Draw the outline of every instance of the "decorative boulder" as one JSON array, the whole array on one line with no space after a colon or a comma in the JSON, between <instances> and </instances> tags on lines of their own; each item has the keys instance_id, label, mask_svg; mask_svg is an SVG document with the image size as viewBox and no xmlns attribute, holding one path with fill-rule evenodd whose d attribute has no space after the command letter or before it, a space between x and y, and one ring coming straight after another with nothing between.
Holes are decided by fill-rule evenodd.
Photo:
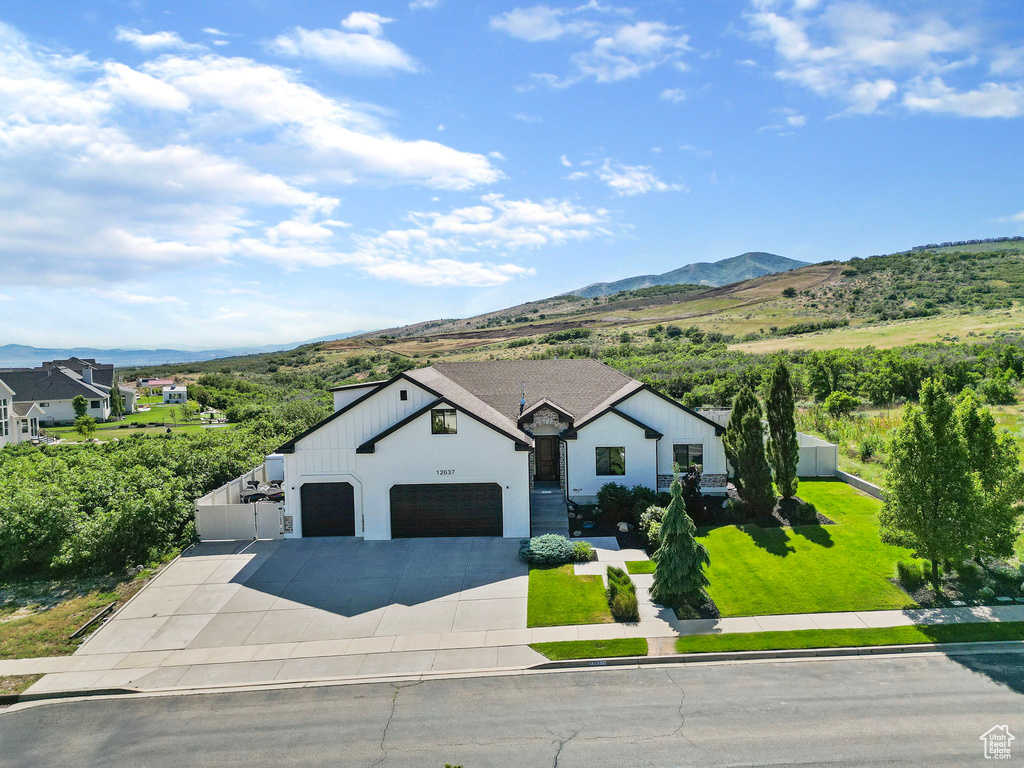
<instances>
[{"instance_id":1,"label":"decorative boulder","mask_svg":"<svg viewBox=\"0 0 1024 768\"><path fill-rule=\"evenodd\" d=\"M632 530L635 527L631 524L626 522L620 522L616 525L619 531L624 533Z\"/></svg>"}]
</instances>

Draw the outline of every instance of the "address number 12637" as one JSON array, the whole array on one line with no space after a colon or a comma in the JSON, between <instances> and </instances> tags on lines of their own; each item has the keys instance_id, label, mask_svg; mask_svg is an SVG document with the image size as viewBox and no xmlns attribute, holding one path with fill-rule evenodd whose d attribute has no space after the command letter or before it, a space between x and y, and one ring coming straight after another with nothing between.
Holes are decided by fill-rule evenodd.
<instances>
[{"instance_id":1,"label":"address number 12637","mask_svg":"<svg viewBox=\"0 0 1024 768\"><path fill-rule=\"evenodd\" d=\"M454 469L439 469L435 472L440 476L445 476L454 475L455 471Z\"/></svg>"}]
</instances>

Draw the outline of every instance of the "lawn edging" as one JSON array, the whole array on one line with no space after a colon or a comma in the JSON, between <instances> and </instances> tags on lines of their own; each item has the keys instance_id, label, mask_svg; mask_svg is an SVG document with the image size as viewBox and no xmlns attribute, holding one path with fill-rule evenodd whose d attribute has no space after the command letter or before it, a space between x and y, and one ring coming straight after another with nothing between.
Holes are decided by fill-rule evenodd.
<instances>
[{"instance_id":1,"label":"lawn edging","mask_svg":"<svg viewBox=\"0 0 1024 768\"><path fill-rule=\"evenodd\" d=\"M645 638L614 638L605 640L584 640L531 643L530 648L551 660L556 662L628 657L633 658L647 655L649 651L648 642Z\"/></svg>"}]
</instances>

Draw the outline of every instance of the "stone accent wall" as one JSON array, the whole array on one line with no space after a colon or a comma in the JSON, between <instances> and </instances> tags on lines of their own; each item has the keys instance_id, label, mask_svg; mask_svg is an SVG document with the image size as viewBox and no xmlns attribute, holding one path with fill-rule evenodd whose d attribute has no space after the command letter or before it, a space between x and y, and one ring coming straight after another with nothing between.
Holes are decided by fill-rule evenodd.
<instances>
[{"instance_id":1,"label":"stone accent wall","mask_svg":"<svg viewBox=\"0 0 1024 768\"><path fill-rule=\"evenodd\" d=\"M523 430L530 434L534 433L536 427L541 426L556 425L561 432L571 425L567 422L561 421L558 414L550 408L545 407L539 409L533 413L531 421L524 422L522 426Z\"/></svg>"},{"instance_id":2,"label":"stone accent wall","mask_svg":"<svg viewBox=\"0 0 1024 768\"><path fill-rule=\"evenodd\" d=\"M535 452L531 451L528 458L529 476L529 488L532 492L534 488L534 480L536 472L535 457Z\"/></svg>"},{"instance_id":3,"label":"stone accent wall","mask_svg":"<svg viewBox=\"0 0 1024 768\"><path fill-rule=\"evenodd\" d=\"M727 475L723 473L724 474L703 474L701 480L701 487L725 487L727 483Z\"/></svg>"},{"instance_id":4,"label":"stone accent wall","mask_svg":"<svg viewBox=\"0 0 1024 768\"><path fill-rule=\"evenodd\" d=\"M670 474L668 475L659 474L657 478L657 490L668 490L670 487L674 479L674 476Z\"/></svg>"}]
</instances>

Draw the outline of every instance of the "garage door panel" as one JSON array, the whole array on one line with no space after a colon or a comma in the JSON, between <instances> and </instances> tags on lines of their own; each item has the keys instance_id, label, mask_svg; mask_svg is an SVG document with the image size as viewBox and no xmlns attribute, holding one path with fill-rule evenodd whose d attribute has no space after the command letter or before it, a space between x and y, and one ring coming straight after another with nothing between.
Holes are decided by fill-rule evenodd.
<instances>
[{"instance_id":1,"label":"garage door panel","mask_svg":"<svg viewBox=\"0 0 1024 768\"><path fill-rule=\"evenodd\" d=\"M503 532L502 507L502 487L495 483L473 484L414 484L393 486L390 490L392 538L478 536L501 536Z\"/></svg>"},{"instance_id":2,"label":"garage door panel","mask_svg":"<svg viewBox=\"0 0 1024 768\"><path fill-rule=\"evenodd\" d=\"M300 489L302 528L302 537L331 536L355 536L354 491L352 484L345 482L326 482L324 483L304 483Z\"/></svg>"}]
</instances>

